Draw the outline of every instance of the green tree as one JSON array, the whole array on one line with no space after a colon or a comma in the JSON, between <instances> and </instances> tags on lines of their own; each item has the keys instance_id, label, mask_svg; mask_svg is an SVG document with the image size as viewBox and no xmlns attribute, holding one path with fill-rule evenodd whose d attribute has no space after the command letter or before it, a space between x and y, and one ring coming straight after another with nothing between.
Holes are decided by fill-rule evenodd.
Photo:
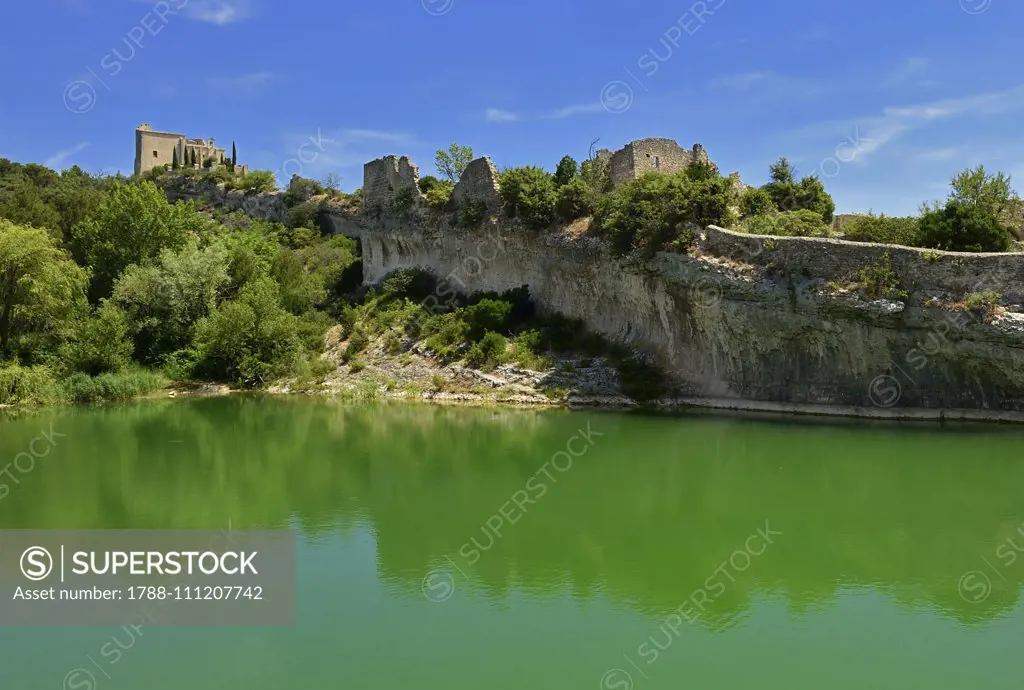
<instances>
[{"instance_id":1,"label":"green tree","mask_svg":"<svg viewBox=\"0 0 1024 690\"><path fill-rule=\"evenodd\" d=\"M835 207L832 197L826 192L822 183L816 176L806 176L796 183L793 168L784 156L770 166L771 181L762 187L769 195L774 205L779 211L786 212L801 210L810 210L818 213L826 224L832 222Z\"/></svg>"},{"instance_id":2,"label":"green tree","mask_svg":"<svg viewBox=\"0 0 1024 690\"><path fill-rule=\"evenodd\" d=\"M220 242L201 249L192 237L179 250L164 249L155 265L131 265L116 283L109 302L125 312L138 359L149 364L162 364L168 355L191 344L196 323L215 308L219 292L228 282L228 252Z\"/></svg>"},{"instance_id":3,"label":"green tree","mask_svg":"<svg viewBox=\"0 0 1024 690\"><path fill-rule=\"evenodd\" d=\"M150 264L164 248L177 249L185 244L190 234L198 235L208 231L210 220L196 211L192 205L182 203L170 204L162 191L151 182L137 183L116 183L100 205L94 217L85 220L76 228L75 253L80 262L93 268L90 296L94 302L109 295L118 276L131 264Z\"/></svg>"},{"instance_id":4,"label":"green tree","mask_svg":"<svg viewBox=\"0 0 1024 690\"><path fill-rule=\"evenodd\" d=\"M172 170L177 170L180 168L180 164L178 156L178 152L177 147L173 150L172 159Z\"/></svg>"},{"instance_id":5,"label":"green tree","mask_svg":"<svg viewBox=\"0 0 1024 690\"><path fill-rule=\"evenodd\" d=\"M721 177L703 180L693 180L684 173L665 174L650 173L619 187L604 197L598 205L591 228L594 233L608 239L616 250L623 253L639 248L650 254L670 247L680 249L692 242L696 232L710 224L728 227L735 222L733 208L736 204L736 190L731 180Z\"/></svg>"},{"instance_id":6,"label":"green tree","mask_svg":"<svg viewBox=\"0 0 1024 690\"><path fill-rule=\"evenodd\" d=\"M45 228L57 231L61 225L61 218L59 212L50 204L45 202L39 189L27 176L19 175L12 179L8 188L0 188L0 217L21 225Z\"/></svg>"},{"instance_id":7,"label":"green tree","mask_svg":"<svg viewBox=\"0 0 1024 690\"><path fill-rule=\"evenodd\" d=\"M54 207L60 216L59 225L66 246L72 246L74 239L74 228L85 219L95 214L106 195L103 178L94 178L85 173L79 167L75 166L62 172L59 182L46 189L45 196L47 203Z\"/></svg>"},{"instance_id":8,"label":"green tree","mask_svg":"<svg viewBox=\"0 0 1024 690\"><path fill-rule=\"evenodd\" d=\"M94 314L78 322L69 341L60 349L64 363L70 370L96 376L104 373L120 371L130 364L134 347L129 335L129 325L127 317L120 308L104 300Z\"/></svg>"},{"instance_id":9,"label":"green tree","mask_svg":"<svg viewBox=\"0 0 1024 690\"><path fill-rule=\"evenodd\" d=\"M453 183L457 182L468 165L473 159L473 148L452 142L447 150L438 149L435 155L435 162L438 172Z\"/></svg>"},{"instance_id":10,"label":"green tree","mask_svg":"<svg viewBox=\"0 0 1024 690\"><path fill-rule=\"evenodd\" d=\"M440 209L445 207L450 199L454 188L454 183L449 180L440 180L433 176L428 175L422 178L418 182L418 187L421 192L426 198L427 204L432 208Z\"/></svg>"},{"instance_id":11,"label":"green tree","mask_svg":"<svg viewBox=\"0 0 1024 690\"><path fill-rule=\"evenodd\" d=\"M231 167L232 171L234 168L237 164L237 152L235 143L233 140L232 144Z\"/></svg>"},{"instance_id":12,"label":"green tree","mask_svg":"<svg viewBox=\"0 0 1024 690\"><path fill-rule=\"evenodd\" d=\"M246 174L237 182L237 187L249 194L255 194L271 192L277 190L277 182L272 171L255 170Z\"/></svg>"},{"instance_id":13,"label":"green tree","mask_svg":"<svg viewBox=\"0 0 1024 690\"><path fill-rule=\"evenodd\" d=\"M327 174L324 178L322 183L325 190L326 190L330 193L339 193L342 181L342 177L336 173L331 172Z\"/></svg>"},{"instance_id":14,"label":"green tree","mask_svg":"<svg viewBox=\"0 0 1024 690\"><path fill-rule=\"evenodd\" d=\"M529 228L538 229L546 227L553 222L555 214L556 191L553 176L535 165L509 169L500 176L500 193L503 200L506 213L513 218L520 218Z\"/></svg>"},{"instance_id":15,"label":"green tree","mask_svg":"<svg viewBox=\"0 0 1024 690\"><path fill-rule=\"evenodd\" d=\"M820 180L815 176L803 177L797 185L795 197L796 201L796 208L791 210L805 209L818 213L826 224L831 224L834 216L835 206L833 199L825 190Z\"/></svg>"},{"instance_id":16,"label":"green tree","mask_svg":"<svg viewBox=\"0 0 1024 690\"><path fill-rule=\"evenodd\" d=\"M697 159L689 162L684 169L684 174L690 179L698 182L715 179L720 177L718 167L710 161Z\"/></svg>"},{"instance_id":17,"label":"green tree","mask_svg":"<svg viewBox=\"0 0 1024 690\"><path fill-rule=\"evenodd\" d=\"M586 183L577 176L558 189L556 195L555 209L556 213L561 220L567 222L590 215L593 211L592 197Z\"/></svg>"},{"instance_id":18,"label":"green tree","mask_svg":"<svg viewBox=\"0 0 1024 690\"><path fill-rule=\"evenodd\" d=\"M78 266L45 230L18 225L7 220L0 219L0 351L5 357L10 355L12 340L22 335L34 332L55 332L74 313L84 307L84 290L87 280L87 272Z\"/></svg>"},{"instance_id":19,"label":"green tree","mask_svg":"<svg viewBox=\"0 0 1024 690\"><path fill-rule=\"evenodd\" d=\"M327 294L323 276L307 271L303 264L302 257L296 250L284 249L277 254L271 269L271 274L280 287L280 298L284 308L295 314L302 314L314 309L326 300Z\"/></svg>"},{"instance_id":20,"label":"green tree","mask_svg":"<svg viewBox=\"0 0 1024 690\"><path fill-rule=\"evenodd\" d=\"M742 224L743 230L751 234L808 237L831 237L831 226L823 222L819 214L810 210L802 209L796 211L779 213L775 212L754 215L746 219Z\"/></svg>"},{"instance_id":21,"label":"green tree","mask_svg":"<svg viewBox=\"0 0 1024 690\"><path fill-rule=\"evenodd\" d=\"M580 176L594 194L603 194L608 188L610 181L610 173L609 166L607 161L599 158L592 158L583 162L580 169Z\"/></svg>"},{"instance_id":22,"label":"green tree","mask_svg":"<svg viewBox=\"0 0 1024 690\"><path fill-rule=\"evenodd\" d=\"M224 303L198 324L196 339L196 372L211 378L234 381L248 385L258 385L286 372L306 351L301 320L281 306L279 285L269 278L261 278L246 285L235 299Z\"/></svg>"},{"instance_id":23,"label":"green tree","mask_svg":"<svg viewBox=\"0 0 1024 690\"><path fill-rule=\"evenodd\" d=\"M919 238L922 246L949 251L994 252L1006 251L1010 245L1010 237L1007 231L991 213L980 205L954 199L947 202L944 208L931 210L924 213L919 222Z\"/></svg>"},{"instance_id":24,"label":"green tree","mask_svg":"<svg viewBox=\"0 0 1024 690\"><path fill-rule=\"evenodd\" d=\"M554 180L556 187L561 187L569 183L569 181L576 178L579 173L577 161L567 154L558 163L554 176Z\"/></svg>"},{"instance_id":25,"label":"green tree","mask_svg":"<svg viewBox=\"0 0 1024 690\"><path fill-rule=\"evenodd\" d=\"M770 194L762 188L750 188L743 191L740 196L740 207L741 215L745 217L770 213L775 212L776 208Z\"/></svg>"},{"instance_id":26,"label":"green tree","mask_svg":"<svg viewBox=\"0 0 1024 690\"><path fill-rule=\"evenodd\" d=\"M1000 218L1016 196L1010 184L1011 178L1000 171L994 175L987 174L983 165L979 165L977 168L964 170L952 179L951 186L950 200L977 205L996 218Z\"/></svg>"},{"instance_id":27,"label":"green tree","mask_svg":"<svg viewBox=\"0 0 1024 690\"><path fill-rule=\"evenodd\" d=\"M780 157L776 162L770 165L770 177L773 182L780 184L791 184L795 182L794 175L794 169L786 157Z\"/></svg>"}]
</instances>

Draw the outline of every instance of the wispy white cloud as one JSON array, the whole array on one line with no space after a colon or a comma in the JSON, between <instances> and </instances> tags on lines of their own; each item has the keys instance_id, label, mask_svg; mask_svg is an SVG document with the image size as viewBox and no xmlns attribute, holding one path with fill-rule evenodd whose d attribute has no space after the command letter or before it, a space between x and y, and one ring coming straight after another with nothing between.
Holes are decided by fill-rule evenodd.
<instances>
[{"instance_id":1,"label":"wispy white cloud","mask_svg":"<svg viewBox=\"0 0 1024 690\"><path fill-rule=\"evenodd\" d=\"M598 101L593 103L568 105L543 116L546 119L562 119L581 115L607 112L604 106Z\"/></svg>"},{"instance_id":2,"label":"wispy white cloud","mask_svg":"<svg viewBox=\"0 0 1024 690\"><path fill-rule=\"evenodd\" d=\"M536 120L564 119L582 115L602 113L607 111L600 102L580 104L572 104L539 114L525 115L516 112L492 108L488 108L485 112L486 121L497 123L506 123L515 121Z\"/></svg>"},{"instance_id":3,"label":"wispy white cloud","mask_svg":"<svg viewBox=\"0 0 1024 690\"><path fill-rule=\"evenodd\" d=\"M56 170L61 170L68 159L84 150L90 146L90 142L85 141L77 144L69 149L59 151L54 154L45 161L44 165L49 168Z\"/></svg>"},{"instance_id":4,"label":"wispy white cloud","mask_svg":"<svg viewBox=\"0 0 1024 690\"><path fill-rule=\"evenodd\" d=\"M929 62L926 58L918 57L910 57L882 78L880 85L884 88L893 88L907 85L913 83L920 85L928 83L927 80L922 80L923 75L927 72Z\"/></svg>"},{"instance_id":5,"label":"wispy white cloud","mask_svg":"<svg viewBox=\"0 0 1024 690\"><path fill-rule=\"evenodd\" d=\"M846 132L856 127L861 143L854 161L864 163L869 155L878 151L900 137L938 121L964 117L978 118L1024 110L1024 85L1010 88L960 97L907 105L884 107L880 114L851 120L816 123L802 128L794 134L808 138L835 137L836 132Z\"/></svg>"},{"instance_id":6,"label":"wispy white cloud","mask_svg":"<svg viewBox=\"0 0 1024 690\"><path fill-rule=\"evenodd\" d=\"M244 20L252 16L256 9L256 0L187 0L187 4L180 4L180 11L188 18L198 21L220 25L225 25ZM135 0L142 3L154 5L161 0ZM170 8L174 9L178 3L173 3Z\"/></svg>"},{"instance_id":7,"label":"wispy white cloud","mask_svg":"<svg viewBox=\"0 0 1024 690\"><path fill-rule=\"evenodd\" d=\"M207 85L212 89L219 92L229 92L235 94L253 95L263 90L279 77L275 73L267 71L261 71L228 77L212 77L207 79Z\"/></svg>"},{"instance_id":8,"label":"wispy white cloud","mask_svg":"<svg viewBox=\"0 0 1024 690\"><path fill-rule=\"evenodd\" d=\"M490 122L501 123L517 121L521 119L517 113L512 112L495 108L487 108L485 115L486 120Z\"/></svg>"}]
</instances>

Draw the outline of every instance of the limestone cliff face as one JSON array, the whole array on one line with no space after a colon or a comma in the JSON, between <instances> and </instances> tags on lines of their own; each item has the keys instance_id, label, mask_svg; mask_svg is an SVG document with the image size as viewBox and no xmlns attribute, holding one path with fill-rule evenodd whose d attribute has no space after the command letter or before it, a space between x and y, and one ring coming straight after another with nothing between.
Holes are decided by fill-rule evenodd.
<instances>
[{"instance_id":1,"label":"limestone cliff face","mask_svg":"<svg viewBox=\"0 0 1024 690\"><path fill-rule=\"evenodd\" d=\"M428 211L418 198L396 211L386 193L366 203L377 211L359 218L333 216L336 230L362 239L365 283L374 283L398 268L423 267L442 278L436 302L445 302L454 291L504 290L527 285L540 308L583 320L590 329L648 354L678 380L684 395L784 403L885 408L961 408L996 411L1024 411L1024 314L1017 313L1024 302L1024 255L948 253L832 240L751 236L709 226L688 255L660 253L650 259L614 256L600 241L559 231L544 233L531 232L498 215L472 230L453 228L450 216ZM871 300L853 288L864 266L884 276L898 299ZM990 290L1002 292L1004 308L957 311L956 307L967 295ZM495 185L474 176L492 177L494 166L477 164L472 180L464 177L459 187L483 191L490 202Z\"/></svg>"},{"instance_id":2,"label":"limestone cliff face","mask_svg":"<svg viewBox=\"0 0 1024 690\"><path fill-rule=\"evenodd\" d=\"M417 187L418 169L406 158L389 157L366 164L363 213L356 215L328 208L326 218L336 232L360 238L364 256L364 283L375 283L396 269L422 267L442 278L437 294L425 303L427 307L449 301L455 292L500 291L527 285L540 309L580 319L593 331L646 353L678 381L685 397L791 404L881 411L913 408L978 410L980 417L1024 419L1024 286L1024 254L964 254L823 239L752 236L709 226L688 254L660 253L651 258L614 256L602 242L561 231L534 233L501 215L497 171L488 159L475 160L464 172L447 213L428 209ZM166 190L171 198L200 198L280 221L288 213L281 194L251 196L200 186ZM456 205L476 202L490 217L474 229L455 228ZM866 267L887 279L891 299L866 299L860 270ZM963 310L966 296L988 291L1002 294L999 308Z\"/></svg>"}]
</instances>

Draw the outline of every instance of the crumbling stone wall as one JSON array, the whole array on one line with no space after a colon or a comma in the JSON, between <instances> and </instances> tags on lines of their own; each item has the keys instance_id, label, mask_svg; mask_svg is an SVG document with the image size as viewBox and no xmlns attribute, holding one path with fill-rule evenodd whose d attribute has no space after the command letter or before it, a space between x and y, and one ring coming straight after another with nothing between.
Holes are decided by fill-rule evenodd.
<instances>
[{"instance_id":1,"label":"crumbling stone wall","mask_svg":"<svg viewBox=\"0 0 1024 690\"><path fill-rule=\"evenodd\" d=\"M705 149L699 144L695 144L691 150L686 150L673 140L664 138L648 138L631 142L613 154L604 149L598 152L598 158L608 158L610 165L610 177L613 188L650 172L659 172L668 173L681 172L691 162L697 160L707 162L711 162Z\"/></svg>"},{"instance_id":2,"label":"crumbling stone wall","mask_svg":"<svg viewBox=\"0 0 1024 690\"><path fill-rule=\"evenodd\" d=\"M369 162L364 165L364 181L363 190L364 202L368 209L389 206L399 195L411 195L415 199L421 196L418 188L419 168L406 156L399 157L389 155Z\"/></svg>"},{"instance_id":3,"label":"crumbling stone wall","mask_svg":"<svg viewBox=\"0 0 1024 690\"><path fill-rule=\"evenodd\" d=\"M483 204L488 210L495 211L502 205L499 193L498 170L489 157L483 157L471 161L463 172L453 191L451 199L453 204L472 203Z\"/></svg>"}]
</instances>

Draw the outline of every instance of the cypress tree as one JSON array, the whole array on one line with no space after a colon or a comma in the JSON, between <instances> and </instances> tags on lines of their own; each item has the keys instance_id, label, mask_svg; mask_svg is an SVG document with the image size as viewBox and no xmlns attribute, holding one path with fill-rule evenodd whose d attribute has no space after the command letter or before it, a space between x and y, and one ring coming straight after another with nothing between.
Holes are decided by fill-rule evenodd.
<instances>
[{"instance_id":1,"label":"cypress tree","mask_svg":"<svg viewBox=\"0 0 1024 690\"><path fill-rule=\"evenodd\" d=\"M172 163L172 170L178 170L180 166L178 155L178 151L176 147L173 152Z\"/></svg>"},{"instance_id":2,"label":"cypress tree","mask_svg":"<svg viewBox=\"0 0 1024 690\"><path fill-rule=\"evenodd\" d=\"M234 140L232 143L232 155L231 162L232 170L237 163L237 152Z\"/></svg>"}]
</instances>

